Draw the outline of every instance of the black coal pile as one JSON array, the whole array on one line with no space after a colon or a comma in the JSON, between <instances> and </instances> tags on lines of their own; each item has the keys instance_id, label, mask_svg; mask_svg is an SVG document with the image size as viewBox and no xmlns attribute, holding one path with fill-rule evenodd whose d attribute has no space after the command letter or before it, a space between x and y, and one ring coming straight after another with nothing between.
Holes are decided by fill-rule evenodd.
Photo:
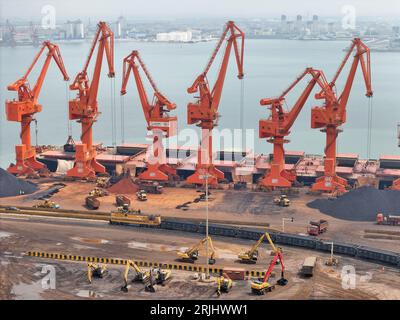
<instances>
[{"instance_id":1,"label":"black coal pile","mask_svg":"<svg viewBox=\"0 0 400 320\"><path fill-rule=\"evenodd\" d=\"M37 186L30 182L21 180L17 178L13 175L4 170L5 169L0 168L0 197L5 197L16 196L26 194L31 194L37 190Z\"/></svg>"},{"instance_id":2,"label":"black coal pile","mask_svg":"<svg viewBox=\"0 0 400 320\"><path fill-rule=\"evenodd\" d=\"M323 213L339 219L354 221L375 221L377 213L381 212L385 214L400 215L400 191L392 190L380 190L366 186L350 191L335 199L317 199L307 204L308 207L320 210Z\"/></svg>"}]
</instances>

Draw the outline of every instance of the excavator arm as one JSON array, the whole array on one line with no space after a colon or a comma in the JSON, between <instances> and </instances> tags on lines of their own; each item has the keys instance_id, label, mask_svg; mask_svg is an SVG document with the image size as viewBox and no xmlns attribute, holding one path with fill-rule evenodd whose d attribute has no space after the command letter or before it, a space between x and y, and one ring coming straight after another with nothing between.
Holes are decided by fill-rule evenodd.
<instances>
[{"instance_id":1,"label":"excavator arm","mask_svg":"<svg viewBox=\"0 0 400 320\"><path fill-rule=\"evenodd\" d=\"M209 260L210 264L214 264L215 262L215 250L211 237L206 237L202 239L199 242L188 249L184 252L177 252L178 255L181 259L186 260L197 260L198 256L198 252L201 247L208 242L210 251L210 256Z\"/></svg>"}]
</instances>

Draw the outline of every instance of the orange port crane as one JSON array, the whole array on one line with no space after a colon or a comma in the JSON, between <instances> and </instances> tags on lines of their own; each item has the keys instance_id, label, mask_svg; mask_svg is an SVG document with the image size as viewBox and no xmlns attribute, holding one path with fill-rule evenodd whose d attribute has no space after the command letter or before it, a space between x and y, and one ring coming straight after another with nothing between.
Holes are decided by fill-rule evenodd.
<instances>
[{"instance_id":1,"label":"orange port crane","mask_svg":"<svg viewBox=\"0 0 400 320\"><path fill-rule=\"evenodd\" d=\"M146 161L147 163L147 169L139 175L140 179L144 180L167 181L169 177L176 174L176 170L167 164L162 142L164 136L167 138L176 134L176 129L177 117L170 117L168 114L169 111L176 109L176 104L171 102L159 91L146 66L140 56L138 51L132 51L132 53L123 59L123 75L122 80L121 95L125 95L128 82L131 72L133 72L137 88L143 111L147 124L147 129L152 132L153 141L152 148L152 153L147 155ZM154 92L152 102L150 103L138 68L141 67L147 78Z\"/></svg>"},{"instance_id":2,"label":"orange port crane","mask_svg":"<svg viewBox=\"0 0 400 320\"><path fill-rule=\"evenodd\" d=\"M267 188L282 187L291 187L296 178L296 173L285 170L285 159L284 144L290 141L284 138L290 134L290 130L306 102L314 87L317 83L322 87L324 82L322 81L325 77L322 71L316 70L312 68L306 68L304 72L278 97L262 99L259 103L263 106L268 106L271 111L270 118L259 120L259 138L269 138L268 142L273 143L273 157L270 172L260 180L260 185ZM283 106L285 102L286 95L300 83L307 75L311 75L312 78L292 108L288 111L284 110Z\"/></svg>"},{"instance_id":3,"label":"orange port crane","mask_svg":"<svg viewBox=\"0 0 400 320\"><path fill-rule=\"evenodd\" d=\"M11 165L8 169L9 172L17 175L27 174L42 169L45 165L36 160L36 150L31 144L31 135L30 126L34 115L42 110L42 106L38 102L38 98L45 78L50 64L51 60L54 59L63 76L65 81L69 80L58 46L48 41L45 41L25 74L19 79L6 88L11 91L17 91L18 95L18 100L7 100L5 105L7 120L21 123L21 144L15 146L16 154L16 165ZM31 89L27 79L45 49L49 50L41 70L33 89Z\"/></svg>"},{"instance_id":4,"label":"orange port crane","mask_svg":"<svg viewBox=\"0 0 400 320\"><path fill-rule=\"evenodd\" d=\"M326 84L314 97L318 100L324 100L324 105L321 107L313 107L311 113L311 128L323 128L321 131L326 133L326 141L324 167L324 176L319 177L313 185L312 190L316 191L333 192L335 191L344 192L348 185L346 180L336 175L336 141L340 130L337 128L346 122L346 109L357 69L360 63L366 88L366 96L369 98L373 96L371 77L370 50L359 38L354 38L352 43L344 59L340 65L332 81ZM342 93L338 96L337 92L336 82L354 50L355 52L348 76Z\"/></svg>"},{"instance_id":5,"label":"orange port crane","mask_svg":"<svg viewBox=\"0 0 400 320\"><path fill-rule=\"evenodd\" d=\"M237 27L233 21L228 21L226 26L204 70L195 80L191 87L186 90L191 94L198 93L197 102L188 104L187 109L188 124L195 124L200 127L202 132L200 145L198 151L196 168L195 173L188 177L186 181L191 184L204 185L207 178L208 184L216 184L220 180L224 178L224 174L213 165L212 152L212 130L217 125L217 121L219 117L218 109L220 101L229 60L231 50L233 45L238 71L238 79L244 78L243 68L244 48L244 33ZM213 63L221 47L226 39L226 46L221 65L214 87L210 90L207 74ZM238 38L241 38L241 45L238 44Z\"/></svg>"},{"instance_id":6,"label":"orange port crane","mask_svg":"<svg viewBox=\"0 0 400 320\"><path fill-rule=\"evenodd\" d=\"M115 77L114 66L114 36L112 31L105 22L99 22L97 31L96 33L86 61L83 70L77 74L76 78L70 86L70 90L78 90L77 98L69 101L69 120L78 120L81 124L82 128L81 143L76 144L75 161L74 167L67 172L67 176L79 178L92 178L98 173L105 173L106 171L104 167L96 161L96 151L93 145L92 136L92 128L94 123L99 115L97 97L104 52L107 59L109 73L107 75L111 78ZM87 73L90 62L97 45L98 45L97 56L91 82Z\"/></svg>"}]
</instances>

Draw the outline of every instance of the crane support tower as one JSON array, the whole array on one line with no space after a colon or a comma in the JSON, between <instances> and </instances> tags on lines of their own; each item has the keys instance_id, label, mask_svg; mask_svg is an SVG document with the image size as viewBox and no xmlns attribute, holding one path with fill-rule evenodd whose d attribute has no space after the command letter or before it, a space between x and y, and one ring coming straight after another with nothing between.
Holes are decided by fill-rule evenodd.
<instances>
[{"instance_id":1,"label":"crane support tower","mask_svg":"<svg viewBox=\"0 0 400 320\"><path fill-rule=\"evenodd\" d=\"M140 56L138 51L132 51L132 53L123 59L123 75L122 80L121 95L125 95L128 82L131 72L133 72L144 115L147 123L147 130L152 131L153 144L151 150L146 157L147 169L139 175L140 180L163 181L167 181L171 176L176 175L176 170L167 164L166 157L162 142L163 137L167 138L176 134L177 122L177 118L168 116L169 111L176 109L176 104L169 101L158 89L146 66ZM141 67L147 78L154 92L152 102L150 103L138 68Z\"/></svg>"},{"instance_id":2,"label":"crane support tower","mask_svg":"<svg viewBox=\"0 0 400 320\"><path fill-rule=\"evenodd\" d=\"M270 171L260 180L259 184L264 187L271 189L278 187L286 188L291 187L296 178L296 173L285 170L285 157L284 144L290 141L284 138L290 134L290 130L306 102L314 87L318 82L321 87L323 83L320 77L324 78L323 72L312 68L306 68L304 72L278 97L262 99L259 103L263 106L268 106L271 111L271 113L268 119L261 119L259 122L259 138L270 138L266 141L273 144L273 157ZM290 111L286 111L283 106L285 102L286 95L300 83L307 75L311 75L312 78Z\"/></svg>"},{"instance_id":3,"label":"crane support tower","mask_svg":"<svg viewBox=\"0 0 400 320\"><path fill-rule=\"evenodd\" d=\"M16 156L16 164L9 167L8 172L18 175L28 174L42 169L45 165L36 160L36 150L31 144L31 133L30 126L34 115L42 110L42 106L38 102L38 98L49 67L51 60L54 59L63 76L65 81L69 80L58 46L48 41L45 41L26 72L22 77L7 87L8 91L17 91L18 96L18 100L7 100L5 104L7 120L21 123L21 144L15 146ZM27 79L40 57L46 48L48 52L43 65L36 82L32 89Z\"/></svg>"},{"instance_id":4,"label":"crane support tower","mask_svg":"<svg viewBox=\"0 0 400 320\"><path fill-rule=\"evenodd\" d=\"M76 78L70 86L70 90L78 90L77 98L69 101L69 120L78 120L81 124L82 128L81 143L76 143L75 163L74 167L67 172L67 176L78 178L93 178L98 173L105 173L106 171L104 167L96 161L96 151L93 145L92 134L92 128L94 123L99 115L97 97L104 52L107 59L109 73L107 75L111 78L115 77L114 66L114 36L112 31L105 22L99 22L97 31L94 38L86 61L83 70L77 74ZM98 45L97 55L91 82L88 76L88 67L94 52L97 45Z\"/></svg>"},{"instance_id":5,"label":"crane support tower","mask_svg":"<svg viewBox=\"0 0 400 320\"><path fill-rule=\"evenodd\" d=\"M354 80L358 66L360 63L366 88L366 96L370 99L373 95L371 77L370 50L359 38L354 38L352 43L344 59L340 65L332 81L326 84L314 97L318 100L324 100L323 107L313 107L311 113L311 128L322 128L321 131L326 133L326 141L324 167L324 175L318 178L311 188L315 191L331 192L338 191L344 193L348 184L346 180L336 175L336 141L340 131L339 127L346 122L346 109ZM355 51L352 64L342 92L339 96L337 93L336 82L353 52Z\"/></svg>"},{"instance_id":6,"label":"crane support tower","mask_svg":"<svg viewBox=\"0 0 400 320\"><path fill-rule=\"evenodd\" d=\"M195 173L188 177L186 182L190 184L204 185L206 181L205 177L206 175L209 185L215 185L220 180L224 178L224 174L213 165L212 134L212 130L217 124L219 116L218 110L229 60L231 50L233 45L238 71L238 79L244 78L243 68L244 48L244 33L237 27L233 21L228 21L226 26L204 70L195 80L191 87L186 90L190 94L197 94L197 102L187 104L187 110L188 124L195 124L201 128L201 140L197 156L197 161ZM207 75L221 47L226 39L226 45L225 50L214 87L211 90L207 79ZM238 44L238 38L242 40Z\"/></svg>"}]
</instances>

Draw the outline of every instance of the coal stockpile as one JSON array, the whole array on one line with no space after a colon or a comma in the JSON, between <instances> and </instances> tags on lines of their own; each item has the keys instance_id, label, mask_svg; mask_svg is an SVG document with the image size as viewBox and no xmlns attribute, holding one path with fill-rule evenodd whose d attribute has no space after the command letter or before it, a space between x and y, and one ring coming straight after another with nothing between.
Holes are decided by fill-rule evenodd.
<instances>
[{"instance_id":1,"label":"coal stockpile","mask_svg":"<svg viewBox=\"0 0 400 320\"><path fill-rule=\"evenodd\" d=\"M320 210L323 213L339 219L354 221L375 221L377 213L400 215L400 191L392 190L379 190L372 187L361 187L361 188L350 191L335 199L317 199L307 204L308 207Z\"/></svg>"},{"instance_id":2,"label":"coal stockpile","mask_svg":"<svg viewBox=\"0 0 400 320\"><path fill-rule=\"evenodd\" d=\"M5 169L0 168L0 197L8 197L21 195L26 194L31 194L37 190L37 186L31 182L23 181L17 178L13 175L4 170Z\"/></svg>"}]
</instances>

